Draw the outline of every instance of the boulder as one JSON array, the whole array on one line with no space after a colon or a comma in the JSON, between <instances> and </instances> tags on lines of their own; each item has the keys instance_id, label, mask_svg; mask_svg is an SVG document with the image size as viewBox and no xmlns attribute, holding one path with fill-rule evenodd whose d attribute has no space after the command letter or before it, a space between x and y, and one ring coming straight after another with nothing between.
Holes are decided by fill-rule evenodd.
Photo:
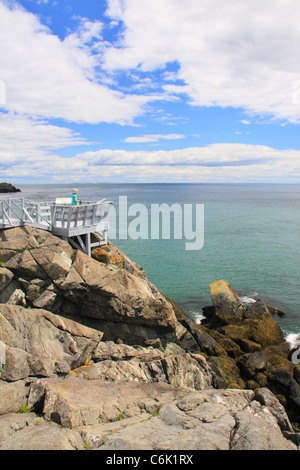
<instances>
[{"instance_id":1,"label":"boulder","mask_svg":"<svg viewBox=\"0 0 300 470\"><path fill-rule=\"evenodd\" d=\"M32 450L52 450L56 451L77 450L84 450L84 443L79 432L64 429L39 417L33 413L28 413L24 414L13 414L0 418L0 450L17 450L21 451Z\"/></svg>"},{"instance_id":2,"label":"boulder","mask_svg":"<svg viewBox=\"0 0 300 470\"><path fill-rule=\"evenodd\" d=\"M225 310L237 308L241 307L243 305L238 295L226 280L220 280L212 283L210 285L211 296L212 302L216 310Z\"/></svg>"},{"instance_id":3,"label":"boulder","mask_svg":"<svg viewBox=\"0 0 300 470\"><path fill-rule=\"evenodd\" d=\"M293 432L293 429L288 417L283 406L270 390L266 388L260 388L255 391L255 399L263 406L267 406L269 411L271 412L276 419L282 431Z\"/></svg>"},{"instance_id":4,"label":"boulder","mask_svg":"<svg viewBox=\"0 0 300 470\"><path fill-rule=\"evenodd\" d=\"M240 323L242 318L243 308L243 304L238 295L226 280L220 280L214 282L210 284L210 288L211 298L218 320L226 324L229 323Z\"/></svg>"},{"instance_id":5,"label":"boulder","mask_svg":"<svg viewBox=\"0 0 300 470\"><path fill-rule=\"evenodd\" d=\"M224 348L210 336L209 332L206 328L201 325L197 325L190 319L186 317L180 320L181 324L189 331L199 347L200 351L208 355L217 356L226 354Z\"/></svg>"},{"instance_id":6,"label":"boulder","mask_svg":"<svg viewBox=\"0 0 300 470\"><path fill-rule=\"evenodd\" d=\"M291 420L293 420L299 423L300 407L300 387L298 383L294 379L290 373L284 368L278 368L275 372L272 378L272 388L276 394L283 394L286 399L286 407L289 412L291 416Z\"/></svg>"},{"instance_id":7,"label":"boulder","mask_svg":"<svg viewBox=\"0 0 300 470\"><path fill-rule=\"evenodd\" d=\"M270 365L267 356L261 351L250 354L245 354L239 359L238 364L239 367L242 372L244 377L249 380L254 380L259 383L265 376L265 379L270 372ZM263 383L260 384L263 386Z\"/></svg>"},{"instance_id":8,"label":"boulder","mask_svg":"<svg viewBox=\"0 0 300 470\"><path fill-rule=\"evenodd\" d=\"M97 247L93 249L91 254L93 258L97 260L98 261L103 262L107 264L110 260L109 254L107 251L100 247Z\"/></svg>"},{"instance_id":9,"label":"boulder","mask_svg":"<svg viewBox=\"0 0 300 470\"><path fill-rule=\"evenodd\" d=\"M236 363L236 361L227 355L215 357L216 356L210 356L206 359L209 366L212 370L214 374L213 383L214 383L214 387L219 389L224 388L244 389L246 386L245 382L242 377L240 370Z\"/></svg>"},{"instance_id":10,"label":"boulder","mask_svg":"<svg viewBox=\"0 0 300 470\"><path fill-rule=\"evenodd\" d=\"M196 390L200 390L211 387L212 381L212 377L211 370L203 356L194 354L182 354L178 355L171 355L162 360L162 364L163 370L166 376L167 382L177 388L184 387L192 388Z\"/></svg>"},{"instance_id":11,"label":"boulder","mask_svg":"<svg viewBox=\"0 0 300 470\"><path fill-rule=\"evenodd\" d=\"M31 376L41 376L48 377L60 373L67 373L73 368L82 364L92 357L103 335L100 331L96 331L72 321L41 309L26 309L20 306L0 305L0 340L4 343L6 351L6 360L0 372L0 379L8 381L18 381Z\"/></svg>"},{"instance_id":12,"label":"boulder","mask_svg":"<svg viewBox=\"0 0 300 470\"><path fill-rule=\"evenodd\" d=\"M14 290L21 287L24 292L26 305L35 308L40 308L64 315L103 331L109 341L120 339L126 342L132 341L136 342L136 334L139 343L176 329L177 321L172 305L147 279L145 273L137 264L132 262L111 243L101 249L102 256L106 251L106 262L100 262L78 250L74 250L69 244L48 232L31 227L16 227L18 228L1 231L0 248L0 255L5 262L5 268L2 268L2 276L7 285L6 290L15 282ZM117 255L123 264L117 267L113 262ZM7 302L10 290L2 302Z\"/></svg>"},{"instance_id":13,"label":"boulder","mask_svg":"<svg viewBox=\"0 0 300 470\"><path fill-rule=\"evenodd\" d=\"M61 246L67 250L71 248L69 244L56 237L53 237L51 233L46 231L37 229L33 227L24 226L3 230L0 231L0 257L1 261L6 262L12 259L16 254L25 252L27 255L33 249L43 245L53 245L55 240L57 247ZM23 263L22 269L26 269L25 263ZM50 243L47 241L50 237ZM41 274L44 271L40 271ZM39 275L34 277L40 277Z\"/></svg>"},{"instance_id":14,"label":"boulder","mask_svg":"<svg viewBox=\"0 0 300 470\"><path fill-rule=\"evenodd\" d=\"M262 407L258 402L254 401L242 410L238 411L235 416L236 422L236 428L232 440L232 448L235 450L269 450L273 449L280 450L292 450L294 446L290 440L288 447L287 444L282 438L282 433L274 416L266 407ZM270 434L270 429L272 430Z\"/></svg>"},{"instance_id":15,"label":"boulder","mask_svg":"<svg viewBox=\"0 0 300 470\"><path fill-rule=\"evenodd\" d=\"M7 302L7 304L18 305L26 306L26 300L24 292L20 289L16 289L9 298Z\"/></svg>"},{"instance_id":16,"label":"boulder","mask_svg":"<svg viewBox=\"0 0 300 470\"><path fill-rule=\"evenodd\" d=\"M204 357L199 355L179 354L173 354L165 357L161 351L144 349L145 353L141 356L140 351L136 351L137 355L132 358L119 358L118 360L104 359L100 362L94 362L90 361L81 366L70 371L69 375L87 380L91 380L100 379L106 382L111 382L115 383L131 381L145 383L169 383L176 387L188 387L197 390L211 387L212 383L212 373Z\"/></svg>"},{"instance_id":17,"label":"boulder","mask_svg":"<svg viewBox=\"0 0 300 470\"><path fill-rule=\"evenodd\" d=\"M180 349L167 355L158 349L138 346L134 348L128 345L102 341L103 333L42 309L26 309L22 307L4 304L0 306L0 341L5 350L5 359L0 372L0 376L3 381L19 381L35 377L47 377L71 375L89 380L100 379L104 381L115 382L133 381L138 382L161 382L170 383L177 387L182 386L199 389L211 386L212 380L211 372L204 357L197 354L190 355Z\"/></svg>"},{"instance_id":18,"label":"boulder","mask_svg":"<svg viewBox=\"0 0 300 470\"><path fill-rule=\"evenodd\" d=\"M134 275L123 269L113 272L104 265L91 258L80 251L76 251L73 264L67 276L60 282L55 282L59 290L65 298L76 304L80 304L82 316L102 321L124 322L131 324L139 324L160 329L170 330L175 328L177 321L172 307L150 282Z\"/></svg>"},{"instance_id":19,"label":"boulder","mask_svg":"<svg viewBox=\"0 0 300 470\"><path fill-rule=\"evenodd\" d=\"M6 268L4 267L3 266L0 270L0 294L3 292L12 280L14 276L13 273Z\"/></svg>"},{"instance_id":20,"label":"boulder","mask_svg":"<svg viewBox=\"0 0 300 470\"><path fill-rule=\"evenodd\" d=\"M144 279L147 277L145 272L142 267L132 260L123 252L112 243L108 240L107 244L93 249L91 255L96 260L106 264L110 269L114 268L119 269L124 269L135 276L140 277ZM100 240L96 233L92 235L97 239L95 241Z\"/></svg>"},{"instance_id":21,"label":"boulder","mask_svg":"<svg viewBox=\"0 0 300 470\"><path fill-rule=\"evenodd\" d=\"M20 411L23 405L27 403L28 386L25 380L21 380L14 382L7 382L0 379L0 416L5 415L11 413L16 413ZM1 365L0 367L0 376L1 374ZM1 431L0 434L1 437Z\"/></svg>"},{"instance_id":22,"label":"boulder","mask_svg":"<svg viewBox=\"0 0 300 470\"><path fill-rule=\"evenodd\" d=\"M273 345L277 345L284 342L284 337L283 333L278 324L270 312L267 305L261 301L257 301L250 307L245 311L243 325L248 331L248 339L257 343L261 345L263 348L269 346Z\"/></svg>"}]
</instances>

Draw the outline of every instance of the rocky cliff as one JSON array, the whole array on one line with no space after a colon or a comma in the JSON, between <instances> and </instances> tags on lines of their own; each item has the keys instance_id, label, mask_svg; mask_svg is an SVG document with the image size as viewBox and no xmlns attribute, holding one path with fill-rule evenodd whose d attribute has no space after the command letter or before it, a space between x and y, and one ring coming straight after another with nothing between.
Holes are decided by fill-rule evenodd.
<instances>
[{"instance_id":1,"label":"rocky cliff","mask_svg":"<svg viewBox=\"0 0 300 470\"><path fill-rule=\"evenodd\" d=\"M150 283L144 271L112 244L94 250L93 257L89 257L50 233L32 228L24 227L1 231L0 238L0 384L0 449L159 449L163 450L230 449L296 449L299 442L297 430L299 411L299 368L288 360L289 352L281 331L274 318L272 309L261 302L248 309L240 301L237 294L224 282L212 283L211 288L212 306L205 309L206 321L198 326Z\"/></svg>"}]
</instances>

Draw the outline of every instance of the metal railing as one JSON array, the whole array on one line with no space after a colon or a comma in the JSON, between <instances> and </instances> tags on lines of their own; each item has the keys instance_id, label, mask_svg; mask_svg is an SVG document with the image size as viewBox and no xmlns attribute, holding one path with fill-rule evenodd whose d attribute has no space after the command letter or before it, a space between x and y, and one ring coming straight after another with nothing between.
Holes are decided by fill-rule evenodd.
<instances>
[{"instance_id":1,"label":"metal railing","mask_svg":"<svg viewBox=\"0 0 300 470\"><path fill-rule=\"evenodd\" d=\"M104 222L108 219L109 207L112 203L102 200L97 202L85 203L75 206L68 204L57 204L53 202L39 202L29 201L23 198L4 198L0 200L0 224L1 228L18 226L27 224L53 231L60 229L69 230L81 228L95 227L99 224Z\"/></svg>"},{"instance_id":2,"label":"metal railing","mask_svg":"<svg viewBox=\"0 0 300 470\"><path fill-rule=\"evenodd\" d=\"M94 226L100 223L105 216L105 212L106 212L104 207L105 203L102 201L95 203L86 203L74 206L68 205L55 204L51 206L51 222L53 228L62 228L69 229L81 227L87 227Z\"/></svg>"},{"instance_id":3,"label":"metal railing","mask_svg":"<svg viewBox=\"0 0 300 470\"><path fill-rule=\"evenodd\" d=\"M4 227L11 227L28 224L31 225L43 226L50 228L51 226L51 215L49 206L46 206L42 203L38 203L27 200L23 198L5 198L0 200L0 225Z\"/></svg>"}]
</instances>

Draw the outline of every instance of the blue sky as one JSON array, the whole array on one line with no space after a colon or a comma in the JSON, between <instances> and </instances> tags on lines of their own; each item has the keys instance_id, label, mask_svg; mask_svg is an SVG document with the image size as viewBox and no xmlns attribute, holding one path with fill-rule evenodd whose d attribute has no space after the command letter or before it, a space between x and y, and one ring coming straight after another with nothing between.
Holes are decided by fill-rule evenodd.
<instances>
[{"instance_id":1,"label":"blue sky","mask_svg":"<svg viewBox=\"0 0 300 470\"><path fill-rule=\"evenodd\" d=\"M20 0L0 0L0 164L1 180L16 183L142 182L265 183L299 183L300 155L299 135L300 115L300 65L298 48L300 41L300 3L296 0L263 0L253 9L253 0L186 0Z\"/></svg>"}]
</instances>

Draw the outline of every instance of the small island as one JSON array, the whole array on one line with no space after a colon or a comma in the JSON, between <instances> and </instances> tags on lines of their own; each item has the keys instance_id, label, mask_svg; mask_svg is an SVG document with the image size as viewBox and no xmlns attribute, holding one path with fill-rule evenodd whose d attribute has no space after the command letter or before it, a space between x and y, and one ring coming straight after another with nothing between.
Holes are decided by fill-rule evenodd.
<instances>
[{"instance_id":1,"label":"small island","mask_svg":"<svg viewBox=\"0 0 300 470\"><path fill-rule=\"evenodd\" d=\"M11 184L9 183L3 182L1 183L0 184L0 193L8 193L19 192L22 191Z\"/></svg>"}]
</instances>

